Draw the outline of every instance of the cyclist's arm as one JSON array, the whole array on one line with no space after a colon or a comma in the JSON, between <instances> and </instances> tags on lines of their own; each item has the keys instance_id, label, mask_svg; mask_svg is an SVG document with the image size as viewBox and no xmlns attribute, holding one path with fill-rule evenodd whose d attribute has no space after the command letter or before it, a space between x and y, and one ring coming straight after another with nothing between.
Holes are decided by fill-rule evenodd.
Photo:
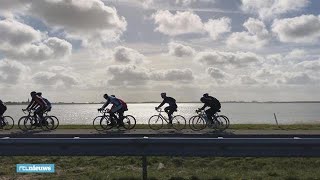
<instances>
[{"instance_id":1,"label":"cyclist's arm","mask_svg":"<svg viewBox=\"0 0 320 180\"><path fill-rule=\"evenodd\" d=\"M201 109L200 107L200 110L204 110L207 106L205 103L204 105Z\"/></svg>"},{"instance_id":2,"label":"cyclist's arm","mask_svg":"<svg viewBox=\"0 0 320 180\"><path fill-rule=\"evenodd\" d=\"M29 109L30 107L33 108L34 107L36 103L35 102L33 98L29 104L26 109Z\"/></svg>"},{"instance_id":3,"label":"cyclist's arm","mask_svg":"<svg viewBox=\"0 0 320 180\"><path fill-rule=\"evenodd\" d=\"M163 100L161 104L156 108L158 108L162 107L165 103L165 100Z\"/></svg>"},{"instance_id":4,"label":"cyclist's arm","mask_svg":"<svg viewBox=\"0 0 320 180\"><path fill-rule=\"evenodd\" d=\"M109 104L110 102L110 100L108 99L105 104L101 107L101 109L105 109Z\"/></svg>"}]
</instances>

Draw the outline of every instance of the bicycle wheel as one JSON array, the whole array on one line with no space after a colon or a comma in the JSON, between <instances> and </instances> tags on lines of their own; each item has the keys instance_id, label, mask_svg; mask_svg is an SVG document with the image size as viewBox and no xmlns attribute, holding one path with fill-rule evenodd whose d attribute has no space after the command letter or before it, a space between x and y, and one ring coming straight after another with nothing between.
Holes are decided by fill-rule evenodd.
<instances>
[{"instance_id":1,"label":"bicycle wheel","mask_svg":"<svg viewBox=\"0 0 320 180\"><path fill-rule=\"evenodd\" d=\"M132 115L128 115L123 119L124 127L125 129L129 129L129 130L134 128L136 124L136 120Z\"/></svg>"},{"instance_id":2,"label":"bicycle wheel","mask_svg":"<svg viewBox=\"0 0 320 180\"><path fill-rule=\"evenodd\" d=\"M8 130L12 129L14 125L14 121L12 117L8 116L3 116L3 122L4 124L3 129Z\"/></svg>"},{"instance_id":3,"label":"bicycle wheel","mask_svg":"<svg viewBox=\"0 0 320 180\"><path fill-rule=\"evenodd\" d=\"M177 115L172 118L172 122L173 128L179 131L185 128L186 126L186 121L184 117L180 115Z\"/></svg>"},{"instance_id":4,"label":"bicycle wheel","mask_svg":"<svg viewBox=\"0 0 320 180\"><path fill-rule=\"evenodd\" d=\"M48 130L52 130L55 126L53 118L52 118L49 116L45 116L43 120L40 124L42 129L47 131Z\"/></svg>"},{"instance_id":5,"label":"bicycle wheel","mask_svg":"<svg viewBox=\"0 0 320 180\"><path fill-rule=\"evenodd\" d=\"M220 131L225 131L223 130L227 129L228 125L228 119L223 115L219 115L215 118L219 121L219 125L218 128Z\"/></svg>"},{"instance_id":6,"label":"bicycle wheel","mask_svg":"<svg viewBox=\"0 0 320 180\"><path fill-rule=\"evenodd\" d=\"M18 128L24 131L26 131L27 130L24 125L24 122L27 117L28 119L28 116L25 116L21 117L18 121Z\"/></svg>"},{"instance_id":7,"label":"bicycle wheel","mask_svg":"<svg viewBox=\"0 0 320 180\"><path fill-rule=\"evenodd\" d=\"M36 128L37 127L37 123L34 117L28 116L24 119L24 126L26 130L31 130Z\"/></svg>"},{"instance_id":8,"label":"bicycle wheel","mask_svg":"<svg viewBox=\"0 0 320 180\"><path fill-rule=\"evenodd\" d=\"M189 121L189 125L192 130L197 131L205 129L207 125L205 119L200 116L196 115L198 116L195 116L191 117Z\"/></svg>"},{"instance_id":9,"label":"bicycle wheel","mask_svg":"<svg viewBox=\"0 0 320 180\"><path fill-rule=\"evenodd\" d=\"M59 124L59 119L55 116L50 116L54 121L54 126L52 130L54 130L58 128Z\"/></svg>"},{"instance_id":10,"label":"bicycle wheel","mask_svg":"<svg viewBox=\"0 0 320 180\"><path fill-rule=\"evenodd\" d=\"M163 126L163 118L162 120L161 116L157 115L154 115L150 117L148 123L149 127L154 130L158 130L162 128Z\"/></svg>"},{"instance_id":11,"label":"bicycle wheel","mask_svg":"<svg viewBox=\"0 0 320 180\"><path fill-rule=\"evenodd\" d=\"M100 131L105 130L101 127L100 123L100 120L104 117L102 116L97 116L93 121L93 125L94 129L98 130L96 131Z\"/></svg>"},{"instance_id":12,"label":"bicycle wheel","mask_svg":"<svg viewBox=\"0 0 320 180\"><path fill-rule=\"evenodd\" d=\"M100 119L100 125L104 130L108 130L112 128L113 128L116 123L112 123L112 120L110 116L108 115L104 116Z\"/></svg>"},{"instance_id":13,"label":"bicycle wheel","mask_svg":"<svg viewBox=\"0 0 320 180\"><path fill-rule=\"evenodd\" d=\"M228 117L224 115L220 115L222 116L226 119L227 123L227 125L226 129L228 129L230 125L230 121Z\"/></svg>"}]
</instances>

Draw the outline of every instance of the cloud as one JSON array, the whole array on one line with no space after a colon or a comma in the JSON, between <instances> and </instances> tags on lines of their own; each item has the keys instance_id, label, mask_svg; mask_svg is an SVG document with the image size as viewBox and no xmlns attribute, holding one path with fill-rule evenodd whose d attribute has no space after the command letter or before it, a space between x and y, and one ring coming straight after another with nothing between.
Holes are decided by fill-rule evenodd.
<instances>
[{"instance_id":1,"label":"cloud","mask_svg":"<svg viewBox=\"0 0 320 180\"><path fill-rule=\"evenodd\" d=\"M299 68L301 68L303 70L310 70L315 72L319 72L320 68L320 60L316 60L314 61L304 61L299 63L294 66L294 67Z\"/></svg>"},{"instance_id":2,"label":"cloud","mask_svg":"<svg viewBox=\"0 0 320 180\"><path fill-rule=\"evenodd\" d=\"M223 17L219 19L209 19L209 21L208 22L204 24L204 30L208 32L211 38L214 40L218 39L219 36L224 33L232 31L231 30L231 25L230 27L231 19L226 17Z\"/></svg>"},{"instance_id":3,"label":"cloud","mask_svg":"<svg viewBox=\"0 0 320 180\"><path fill-rule=\"evenodd\" d=\"M14 17L14 11L22 9L25 9L29 6L27 5L31 2L24 0L1 0L0 3L0 16L2 16L12 18Z\"/></svg>"},{"instance_id":4,"label":"cloud","mask_svg":"<svg viewBox=\"0 0 320 180\"><path fill-rule=\"evenodd\" d=\"M1 83L14 84L15 84L20 81L23 77L24 74L29 71L29 67L26 66L16 61L9 60L5 59L1 59L3 60L0 60L0 79Z\"/></svg>"},{"instance_id":5,"label":"cloud","mask_svg":"<svg viewBox=\"0 0 320 180\"><path fill-rule=\"evenodd\" d=\"M268 43L269 39L269 33L266 28L265 24L261 21L257 19L251 18L249 18L243 25L247 30L248 31L239 32L235 32L230 35L227 40L227 45L231 47L235 47L243 49L256 49L260 48L264 46Z\"/></svg>"},{"instance_id":6,"label":"cloud","mask_svg":"<svg viewBox=\"0 0 320 180\"><path fill-rule=\"evenodd\" d=\"M27 25L21 23L17 21L10 19L5 19L0 21L0 35L1 33L0 40L0 49L12 48L16 49L17 47L19 48L24 45L27 45L31 43L36 42L40 40L42 35L40 31L38 31Z\"/></svg>"},{"instance_id":7,"label":"cloud","mask_svg":"<svg viewBox=\"0 0 320 180\"><path fill-rule=\"evenodd\" d=\"M162 71L158 71L151 73L151 80L164 81L187 81L189 82L195 79L194 78L192 71L189 69L170 69L168 70Z\"/></svg>"},{"instance_id":8,"label":"cloud","mask_svg":"<svg viewBox=\"0 0 320 180\"><path fill-rule=\"evenodd\" d=\"M186 81L191 82L194 78L192 71L189 69L174 69L153 71L142 67L138 67L134 65L128 65L126 66L110 66L106 69L111 75L112 77L108 80L108 84L112 86L130 86L135 87L143 85L145 85L154 81Z\"/></svg>"},{"instance_id":9,"label":"cloud","mask_svg":"<svg viewBox=\"0 0 320 180\"><path fill-rule=\"evenodd\" d=\"M68 87L73 86L79 84L80 80L75 76L71 73L64 73L66 72L59 73L44 71L39 71L41 72L37 72L32 78L36 84L53 86L62 85L65 87Z\"/></svg>"},{"instance_id":10,"label":"cloud","mask_svg":"<svg viewBox=\"0 0 320 180\"><path fill-rule=\"evenodd\" d=\"M277 83L280 84L299 85L301 85L313 83L315 82L313 78L312 78L307 74L303 72L298 72L296 73L284 73L281 79L278 79Z\"/></svg>"},{"instance_id":11,"label":"cloud","mask_svg":"<svg viewBox=\"0 0 320 180\"><path fill-rule=\"evenodd\" d=\"M168 42L169 54L176 57L189 57L194 55L195 54L195 50L191 47L190 46L186 46L182 44L174 42L170 42L169 44Z\"/></svg>"},{"instance_id":12,"label":"cloud","mask_svg":"<svg viewBox=\"0 0 320 180\"><path fill-rule=\"evenodd\" d=\"M257 14L261 19L271 19L280 15L296 11L298 11L305 7L309 4L309 0L293 0L295 1L289 0L265 0L261 1L253 0L243 0L241 1L242 3L241 8L244 12Z\"/></svg>"},{"instance_id":13,"label":"cloud","mask_svg":"<svg viewBox=\"0 0 320 180\"><path fill-rule=\"evenodd\" d=\"M199 52L195 57L196 62L199 62L206 65L213 66L223 66L230 65L238 67L242 67L252 63L257 63L260 61L261 57L253 53L249 52L235 52L213 51L206 51L204 52Z\"/></svg>"},{"instance_id":14,"label":"cloud","mask_svg":"<svg viewBox=\"0 0 320 180\"><path fill-rule=\"evenodd\" d=\"M133 49L122 46L119 46L114 49L113 56L114 61L122 63L134 63L138 64L143 62L145 60L145 56L137 51Z\"/></svg>"},{"instance_id":15,"label":"cloud","mask_svg":"<svg viewBox=\"0 0 320 180\"><path fill-rule=\"evenodd\" d=\"M272 27L272 31L278 35L280 41L283 42L294 42L299 43L303 42L307 43L318 42L320 35L320 16L310 15L304 15L296 17L293 18L277 19L273 22Z\"/></svg>"},{"instance_id":16,"label":"cloud","mask_svg":"<svg viewBox=\"0 0 320 180\"><path fill-rule=\"evenodd\" d=\"M217 40L222 33L230 32L231 28L230 25L231 19L227 17L223 17L218 19L210 19L205 23L203 23L200 17L196 14L190 11L176 11L176 15L167 10L159 10L151 16L154 20L154 21L157 26L155 30L166 35L171 36L176 36L186 34L204 34L207 32L213 40Z\"/></svg>"},{"instance_id":17,"label":"cloud","mask_svg":"<svg viewBox=\"0 0 320 180\"><path fill-rule=\"evenodd\" d=\"M149 77L147 70L143 68L137 68L139 67L132 65L128 65L130 66L109 66L107 69L108 72L111 73L112 77L109 81L108 79L108 84L115 86L123 86L121 85L127 86L125 85L131 86L135 86L142 85L146 84Z\"/></svg>"},{"instance_id":18,"label":"cloud","mask_svg":"<svg viewBox=\"0 0 320 180\"><path fill-rule=\"evenodd\" d=\"M55 37L51 37L41 42L36 44L32 44L26 45L23 47L19 49L12 49L12 48L1 51L5 54L6 57L13 59L20 60L22 60L41 61L53 59L62 59L67 57L71 55L72 47L72 45L68 42L64 40Z\"/></svg>"},{"instance_id":19,"label":"cloud","mask_svg":"<svg viewBox=\"0 0 320 180\"><path fill-rule=\"evenodd\" d=\"M241 76L240 77L240 83L246 85L251 85L258 84L258 81L249 76L245 75Z\"/></svg>"},{"instance_id":20,"label":"cloud","mask_svg":"<svg viewBox=\"0 0 320 180\"><path fill-rule=\"evenodd\" d=\"M85 43L106 42L118 39L122 33L122 32L126 30L127 23L124 17L118 15L117 10L113 7L106 6L102 1L98 0L52 0L45 0L43 1L33 1L30 7L29 13L38 18L43 20L47 24L51 26L65 30L68 36L74 38L81 39Z\"/></svg>"},{"instance_id":21,"label":"cloud","mask_svg":"<svg viewBox=\"0 0 320 180\"><path fill-rule=\"evenodd\" d=\"M183 12L179 11L176 12L176 14L172 14L167 10L160 10L155 13L152 16L155 22L158 26L155 30L167 35L172 36L191 33L202 33L203 31L203 25L199 16L191 12L187 11Z\"/></svg>"}]
</instances>

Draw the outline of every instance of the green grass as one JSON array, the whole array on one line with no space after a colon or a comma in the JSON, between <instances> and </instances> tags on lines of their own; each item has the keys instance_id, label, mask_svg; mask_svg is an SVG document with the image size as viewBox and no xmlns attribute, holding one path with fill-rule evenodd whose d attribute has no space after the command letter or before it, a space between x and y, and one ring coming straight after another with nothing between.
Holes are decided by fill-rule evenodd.
<instances>
[{"instance_id":1,"label":"green grass","mask_svg":"<svg viewBox=\"0 0 320 180\"><path fill-rule=\"evenodd\" d=\"M185 157L148 157L148 177L151 179L186 179L190 180L203 179L316 179L320 177L320 173L319 169L320 163L320 158L207 158ZM20 157L1 157L0 179L84 179L115 179L119 180L130 179L141 179L141 161L140 157L32 157L22 156ZM54 163L56 167L56 173L52 174L20 174L16 173L15 165L19 163ZM159 164L164 164L161 169Z\"/></svg>"}]
</instances>

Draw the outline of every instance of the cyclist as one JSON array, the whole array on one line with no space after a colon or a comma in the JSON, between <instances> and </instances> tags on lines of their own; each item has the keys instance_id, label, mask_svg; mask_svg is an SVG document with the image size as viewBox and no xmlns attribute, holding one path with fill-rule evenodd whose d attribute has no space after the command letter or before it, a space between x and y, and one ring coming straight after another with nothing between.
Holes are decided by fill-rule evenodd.
<instances>
[{"instance_id":1,"label":"cyclist","mask_svg":"<svg viewBox=\"0 0 320 180\"><path fill-rule=\"evenodd\" d=\"M45 102L46 102L47 106L47 109L44 111L50 112L52 108L51 102L47 99L43 97L42 96L42 93L41 92L37 92L37 95L41 97L42 97Z\"/></svg>"},{"instance_id":2,"label":"cyclist","mask_svg":"<svg viewBox=\"0 0 320 180\"><path fill-rule=\"evenodd\" d=\"M164 92L160 94L163 99L162 103L157 107L154 108L157 110L161 107L166 103L170 104L168 105L170 106L168 106L163 110L168 114L169 124L172 124L172 116L173 112L177 111L177 107L176 100L174 98L166 96L166 93Z\"/></svg>"},{"instance_id":3,"label":"cyclist","mask_svg":"<svg viewBox=\"0 0 320 180\"><path fill-rule=\"evenodd\" d=\"M40 119L42 123L44 118L43 115L44 111L47 109L47 105L43 98L37 95L38 94L34 91L33 90L30 94L32 98L31 102L29 104L26 109L22 109L25 111L26 110L30 111L28 110L36 108L36 111L35 109L34 113L36 116L37 114Z\"/></svg>"},{"instance_id":4,"label":"cyclist","mask_svg":"<svg viewBox=\"0 0 320 180\"><path fill-rule=\"evenodd\" d=\"M107 110L109 113L112 119L117 119L117 122L118 126L124 126L123 120L124 118L124 113L125 109L120 100L113 95L114 96L109 96L108 94L104 94L103 98L104 97L107 100L105 104L100 108L99 107L98 111L101 111L105 109L110 103L112 104L112 108L109 110L108 108ZM118 119L115 115L115 113L118 113L119 117ZM111 125L115 124L113 123L115 122L111 121Z\"/></svg>"},{"instance_id":5,"label":"cyclist","mask_svg":"<svg viewBox=\"0 0 320 180\"><path fill-rule=\"evenodd\" d=\"M1 101L3 100L0 100L0 127L1 129L4 125L3 122L4 118L3 120L3 115L4 113L7 109L6 105Z\"/></svg>"},{"instance_id":6,"label":"cyclist","mask_svg":"<svg viewBox=\"0 0 320 180\"><path fill-rule=\"evenodd\" d=\"M213 123L214 114L220 110L221 106L220 101L215 98L211 96L210 97L208 93L206 93L202 95L204 96L202 97L201 97L200 101L205 104L204 105L203 107L198 109L197 112L203 110L207 107L211 107L205 111L207 117L211 124L212 123Z\"/></svg>"}]
</instances>

